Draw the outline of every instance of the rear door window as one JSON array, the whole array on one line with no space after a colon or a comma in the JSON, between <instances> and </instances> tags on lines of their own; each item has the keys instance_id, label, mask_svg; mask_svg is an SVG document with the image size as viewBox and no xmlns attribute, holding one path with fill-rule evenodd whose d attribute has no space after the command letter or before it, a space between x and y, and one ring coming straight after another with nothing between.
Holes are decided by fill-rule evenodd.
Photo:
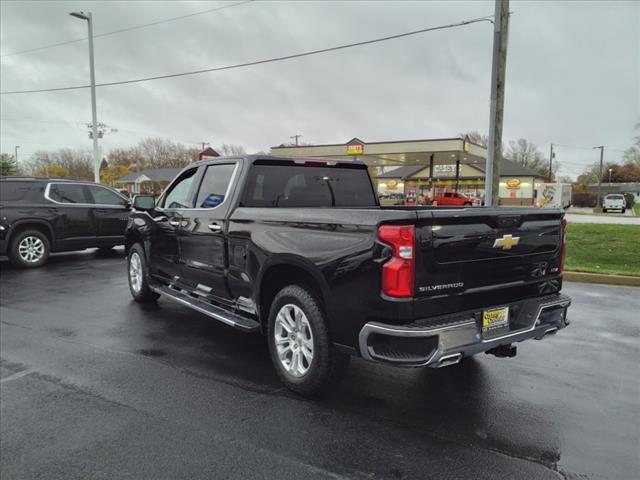
<instances>
[{"instance_id":1,"label":"rear door window","mask_svg":"<svg viewBox=\"0 0 640 480\"><path fill-rule=\"evenodd\" d=\"M198 194L195 207L198 208L214 208L221 204L225 201L231 180L236 164L222 164L218 165L212 165L208 166L204 175Z\"/></svg>"},{"instance_id":2,"label":"rear door window","mask_svg":"<svg viewBox=\"0 0 640 480\"><path fill-rule=\"evenodd\" d=\"M59 203L68 204L89 204L90 202L86 196L84 186L81 184L63 183L65 184L50 184L48 195L49 199Z\"/></svg>"}]
</instances>

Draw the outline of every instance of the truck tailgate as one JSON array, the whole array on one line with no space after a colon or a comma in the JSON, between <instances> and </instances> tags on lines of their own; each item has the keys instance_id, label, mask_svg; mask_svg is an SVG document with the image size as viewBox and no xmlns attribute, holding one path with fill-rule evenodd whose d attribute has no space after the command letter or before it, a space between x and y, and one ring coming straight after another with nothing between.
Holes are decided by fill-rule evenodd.
<instances>
[{"instance_id":1,"label":"truck tailgate","mask_svg":"<svg viewBox=\"0 0 640 480\"><path fill-rule=\"evenodd\" d=\"M562 211L555 209L466 208L458 209L423 210L417 212L416 234L415 315L431 315L448 311L446 304L438 305L428 300L446 296L452 312L463 305L470 308L501 296L490 294L499 290L520 288L522 295L550 293L555 289L549 282L554 279L558 286L562 234Z\"/></svg>"}]
</instances>

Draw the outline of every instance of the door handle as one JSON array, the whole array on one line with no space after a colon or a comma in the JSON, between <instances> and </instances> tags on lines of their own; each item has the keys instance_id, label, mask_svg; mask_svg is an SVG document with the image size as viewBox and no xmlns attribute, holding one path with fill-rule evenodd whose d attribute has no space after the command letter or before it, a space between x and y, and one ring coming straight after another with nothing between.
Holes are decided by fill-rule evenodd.
<instances>
[{"instance_id":1,"label":"door handle","mask_svg":"<svg viewBox=\"0 0 640 480\"><path fill-rule=\"evenodd\" d=\"M169 220L169 224L175 227L179 227L181 225L181 221L175 220Z\"/></svg>"},{"instance_id":2,"label":"door handle","mask_svg":"<svg viewBox=\"0 0 640 480\"><path fill-rule=\"evenodd\" d=\"M216 223L212 223L208 225L208 228L214 233L218 233L222 231L222 226Z\"/></svg>"}]
</instances>

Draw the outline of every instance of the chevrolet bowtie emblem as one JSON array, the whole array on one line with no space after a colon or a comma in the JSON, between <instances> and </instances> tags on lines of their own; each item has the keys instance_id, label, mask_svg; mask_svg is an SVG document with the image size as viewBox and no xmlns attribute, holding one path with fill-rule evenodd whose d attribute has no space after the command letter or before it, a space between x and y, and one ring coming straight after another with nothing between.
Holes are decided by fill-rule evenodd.
<instances>
[{"instance_id":1,"label":"chevrolet bowtie emblem","mask_svg":"<svg viewBox=\"0 0 640 480\"><path fill-rule=\"evenodd\" d=\"M501 248L504 250L510 250L513 246L517 246L519 243L520 237L514 237L510 234L508 234L494 241L493 248Z\"/></svg>"}]
</instances>

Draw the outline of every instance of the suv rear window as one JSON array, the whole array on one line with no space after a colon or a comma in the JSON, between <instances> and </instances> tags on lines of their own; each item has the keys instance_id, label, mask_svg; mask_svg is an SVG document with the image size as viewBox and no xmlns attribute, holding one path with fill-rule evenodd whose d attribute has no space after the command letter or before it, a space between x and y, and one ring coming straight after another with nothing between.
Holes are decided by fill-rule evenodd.
<instances>
[{"instance_id":1,"label":"suv rear window","mask_svg":"<svg viewBox=\"0 0 640 480\"><path fill-rule=\"evenodd\" d=\"M241 206L250 207L353 207L376 206L376 197L367 170L363 168L355 168L340 166L323 166L268 164L257 164L251 166L243 197Z\"/></svg>"},{"instance_id":2,"label":"suv rear window","mask_svg":"<svg viewBox=\"0 0 640 480\"><path fill-rule=\"evenodd\" d=\"M614 194L610 194L605 197L606 199L615 200L623 200L624 198L624 196L622 195Z\"/></svg>"},{"instance_id":3,"label":"suv rear window","mask_svg":"<svg viewBox=\"0 0 640 480\"><path fill-rule=\"evenodd\" d=\"M2 181L0 184L0 202L13 203L32 203L38 201L33 197L36 197L38 191L37 186L39 185L34 182L20 181Z\"/></svg>"}]
</instances>

